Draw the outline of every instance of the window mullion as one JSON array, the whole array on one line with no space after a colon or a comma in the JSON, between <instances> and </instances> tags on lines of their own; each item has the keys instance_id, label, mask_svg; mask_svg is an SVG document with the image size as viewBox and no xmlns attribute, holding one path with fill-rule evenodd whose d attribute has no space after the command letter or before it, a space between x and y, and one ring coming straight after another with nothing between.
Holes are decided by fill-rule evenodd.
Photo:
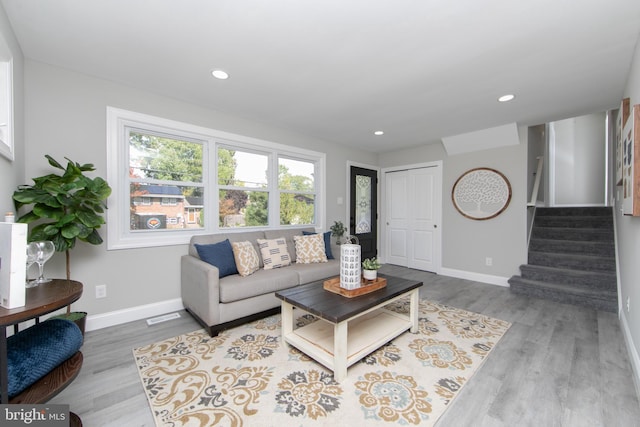
<instances>
[{"instance_id":1,"label":"window mullion","mask_svg":"<svg viewBox=\"0 0 640 427\"><path fill-rule=\"evenodd\" d=\"M279 176L278 157L277 153L272 153L270 157L269 186L269 223L270 227L275 228L280 225L280 203L279 182L278 178Z\"/></svg>"}]
</instances>

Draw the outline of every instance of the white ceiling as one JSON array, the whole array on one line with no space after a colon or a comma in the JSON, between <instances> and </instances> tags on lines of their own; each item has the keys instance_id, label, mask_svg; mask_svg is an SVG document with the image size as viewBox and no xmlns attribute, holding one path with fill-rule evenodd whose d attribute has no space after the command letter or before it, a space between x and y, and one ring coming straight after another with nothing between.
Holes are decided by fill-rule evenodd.
<instances>
[{"instance_id":1,"label":"white ceiling","mask_svg":"<svg viewBox=\"0 0 640 427\"><path fill-rule=\"evenodd\" d=\"M26 57L114 81L329 141L377 152L438 142L441 138L507 124L532 125L618 107L640 30L640 0L623 0L260 0L0 0ZM224 82L211 78L210 71L215 68L225 69L232 77ZM516 100L502 105L495 100L504 93L516 93ZM385 136L373 136L373 130L385 130Z\"/></svg>"}]
</instances>

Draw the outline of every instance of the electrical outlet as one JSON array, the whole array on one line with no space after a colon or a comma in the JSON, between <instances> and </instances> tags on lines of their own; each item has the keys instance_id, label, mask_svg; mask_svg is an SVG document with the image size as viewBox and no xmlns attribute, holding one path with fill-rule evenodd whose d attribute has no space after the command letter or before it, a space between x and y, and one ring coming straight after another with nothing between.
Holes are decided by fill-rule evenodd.
<instances>
[{"instance_id":1,"label":"electrical outlet","mask_svg":"<svg viewBox=\"0 0 640 427\"><path fill-rule=\"evenodd\" d=\"M105 298L106 298L107 294L107 292L106 285L104 284L100 285L96 285L95 290L95 295L96 299Z\"/></svg>"},{"instance_id":2,"label":"electrical outlet","mask_svg":"<svg viewBox=\"0 0 640 427\"><path fill-rule=\"evenodd\" d=\"M485 265L487 266L491 266L493 265L493 261L491 257L486 257L485 261Z\"/></svg>"},{"instance_id":3,"label":"electrical outlet","mask_svg":"<svg viewBox=\"0 0 640 427\"><path fill-rule=\"evenodd\" d=\"M630 298L629 296L627 298L626 307L628 314L630 311Z\"/></svg>"}]
</instances>

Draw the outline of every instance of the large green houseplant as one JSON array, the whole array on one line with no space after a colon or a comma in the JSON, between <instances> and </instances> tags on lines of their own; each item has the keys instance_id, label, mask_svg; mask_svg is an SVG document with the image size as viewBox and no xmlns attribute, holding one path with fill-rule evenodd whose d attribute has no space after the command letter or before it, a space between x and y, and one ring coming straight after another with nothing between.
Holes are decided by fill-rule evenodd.
<instances>
[{"instance_id":1,"label":"large green houseplant","mask_svg":"<svg viewBox=\"0 0 640 427\"><path fill-rule=\"evenodd\" d=\"M105 201L111 193L111 188L105 180L99 177L91 178L83 173L96 170L92 164L80 164L65 158L68 162L66 168L50 156L46 155L49 165L64 172L60 174L53 173L33 179L33 185L20 185L13 195L14 204L18 215L17 223L35 223L28 236L29 241L49 240L53 242L57 252L66 252L66 276L70 280L70 252L78 240L97 245L104 242L97 230L106 222L102 215L106 206Z\"/></svg>"}]
</instances>

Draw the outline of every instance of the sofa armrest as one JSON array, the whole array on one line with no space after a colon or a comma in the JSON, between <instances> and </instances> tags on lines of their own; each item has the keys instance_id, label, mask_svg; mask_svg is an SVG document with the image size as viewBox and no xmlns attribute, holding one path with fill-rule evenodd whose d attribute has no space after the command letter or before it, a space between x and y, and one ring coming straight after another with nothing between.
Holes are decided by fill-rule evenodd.
<instances>
[{"instance_id":1,"label":"sofa armrest","mask_svg":"<svg viewBox=\"0 0 640 427\"><path fill-rule=\"evenodd\" d=\"M219 300L219 272L218 268L197 258L190 255L183 255L181 258L181 292L183 305L203 321L209 326L220 323Z\"/></svg>"}]
</instances>

